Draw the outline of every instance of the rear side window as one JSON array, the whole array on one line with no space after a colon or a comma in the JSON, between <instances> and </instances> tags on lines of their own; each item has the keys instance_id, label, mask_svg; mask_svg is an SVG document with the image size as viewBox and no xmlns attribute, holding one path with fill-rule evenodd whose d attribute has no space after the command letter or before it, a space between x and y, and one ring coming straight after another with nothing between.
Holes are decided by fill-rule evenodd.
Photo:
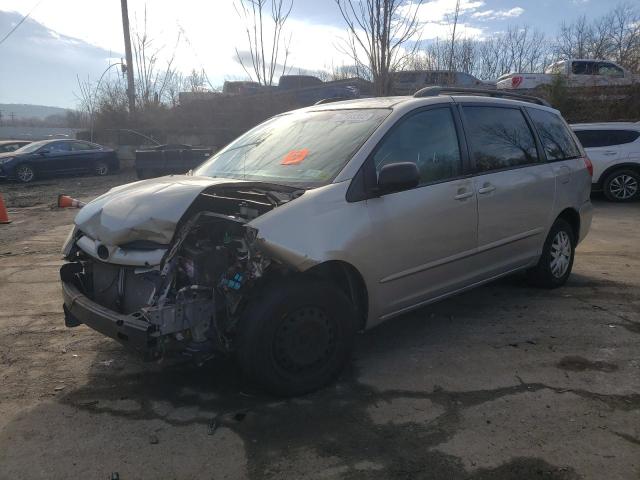
<instances>
[{"instance_id":1,"label":"rear side window","mask_svg":"<svg viewBox=\"0 0 640 480\"><path fill-rule=\"evenodd\" d=\"M72 141L71 146L72 151L79 151L94 150L97 148L91 144L83 142L73 142Z\"/></svg>"},{"instance_id":2,"label":"rear side window","mask_svg":"<svg viewBox=\"0 0 640 480\"><path fill-rule=\"evenodd\" d=\"M640 132L631 130L579 130L574 132L582 144L584 148L590 148L605 147L630 143L632 143L640 137Z\"/></svg>"},{"instance_id":3,"label":"rear side window","mask_svg":"<svg viewBox=\"0 0 640 480\"><path fill-rule=\"evenodd\" d=\"M387 164L399 162L414 162L418 168L420 175L420 184L434 183L459 176L462 170L461 159L456 129L450 108L437 108L416 113L400 121L389 134L381 142L373 157L377 173Z\"/></svg>"},{"instance_id":4,"label":"rear side window","mask_svg":"<svg viewBox=\"0 0 640 480\"><path fill-rule=\"evenodd\" d=\"M598 69L597 74L600 75L615 77L624 77L624 71L619 67L611 63L602 62L598 64Z\"/></svg>"},{"instance_id":5,"label":"rear side window","mask_svg":"<svg viewBox=\"0 0 640 480\"><path fill-rule=\"evenodd\" d=\"M493 107L473 107L463 107L465 122L465 127L471 150L478 171L488 171L515 167L538 162L538 156L534 137L520 109Z\"/></svg>"},{"instance_id":6,"label":"rear side window","mask_svg":"<svg viewBox=\"0 0 640 480\"><path fill-rule=\"evenodd\" d=\"M533 122L542 143L548 161L555 161L581 157L581 153L566 125L560 117L553 113L538 109L528 108L528 112Z\"/></svg>"}]
</instances>

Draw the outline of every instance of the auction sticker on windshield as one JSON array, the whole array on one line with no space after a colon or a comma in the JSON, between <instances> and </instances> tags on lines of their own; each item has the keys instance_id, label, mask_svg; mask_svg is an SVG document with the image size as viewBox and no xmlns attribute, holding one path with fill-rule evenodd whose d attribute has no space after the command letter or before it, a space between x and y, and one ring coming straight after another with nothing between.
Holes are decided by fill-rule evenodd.
<instances>
[{"instance_id":1,"label":"auction sticker on windshield","mask_svg":"<svg viewBox=\"0 0 640 480\"><path fill-rule=\"evenodd\" d=\"M310 151L306 148L299 150L292 150L288 152L281 162L281 165L297 165L301 163L305 159L309 152Z\"/></svg>"}]
</instances>

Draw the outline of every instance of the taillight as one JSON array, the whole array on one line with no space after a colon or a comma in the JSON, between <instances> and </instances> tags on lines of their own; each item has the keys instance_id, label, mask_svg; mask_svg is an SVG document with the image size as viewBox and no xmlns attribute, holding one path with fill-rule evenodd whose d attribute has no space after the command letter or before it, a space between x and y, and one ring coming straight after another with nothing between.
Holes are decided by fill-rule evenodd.
<instances>
[{"instance_id":1,"label":"taillight","mask_svg":"<svg viewBox=\"0 0 640 480\"><path fill-rule=\"evenodd\" d=\"M593 165L589 158L585 155L583 158L585 165L591 177L592 175L593 177Z\"/></svg>"}]
</instances>

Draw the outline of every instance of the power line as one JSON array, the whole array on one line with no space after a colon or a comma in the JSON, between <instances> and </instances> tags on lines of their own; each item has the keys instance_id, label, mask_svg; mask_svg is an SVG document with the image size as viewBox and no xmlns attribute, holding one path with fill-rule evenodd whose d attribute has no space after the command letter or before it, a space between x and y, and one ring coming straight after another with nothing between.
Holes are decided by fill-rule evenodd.
<instances>
[{"instance_id":1,"label":"power line","mask_svg":"<svg viewBox=\"0 0 640 480\"><path fill-rule=\"evenodd\" d=\"M17 30L17 29L31 14L39 5L44 0L39 0L33 8L15 25L0 41L0 45L6 40L7 40L12 33Z\"/></svg>"}]
</instances>

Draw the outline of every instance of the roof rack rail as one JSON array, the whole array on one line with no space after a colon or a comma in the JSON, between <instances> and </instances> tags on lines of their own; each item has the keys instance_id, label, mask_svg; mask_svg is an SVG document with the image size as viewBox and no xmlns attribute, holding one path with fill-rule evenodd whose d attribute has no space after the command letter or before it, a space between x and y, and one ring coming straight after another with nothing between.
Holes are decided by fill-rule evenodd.
<instances>
[{"instance_id":1,"label":"roof rack rail","mask_svg":"<svg viewBox=\"0 0 640 480\"><path fill-rule=\"evenodd\" d=\"M343 97L332 97L330 98L325 98L318 101L313 104L315 105L319 105L336 102L341 101L349 100L349 98Z\"/></svg>"},{"instance_id":2,"label":"roof rack rail","mask_svg":"<svg viewBox=\"0 0 640 480\"><path fill-rule=\"evenodd\" d=\"M537 97L495 90L474 88L432 86L423 88L415 92L413 96L417 98L436 96L443 94L462 94L481 95L500 98L510 98L537 104L542 106L551 107L551 105L544 99Z\"/></svg>"}]
</instances>

